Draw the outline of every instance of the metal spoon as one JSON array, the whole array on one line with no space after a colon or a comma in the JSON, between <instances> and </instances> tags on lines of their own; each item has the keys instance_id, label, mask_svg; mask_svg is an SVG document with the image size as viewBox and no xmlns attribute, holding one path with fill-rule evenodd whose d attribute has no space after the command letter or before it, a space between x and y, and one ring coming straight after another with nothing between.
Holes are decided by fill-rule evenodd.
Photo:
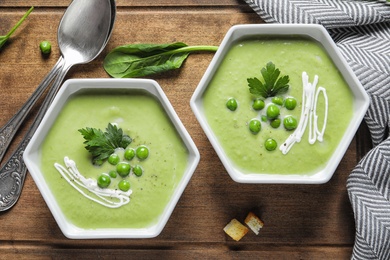
<instances>
[{"instance_id":1,"label":"metal spoon","mask_svg":"<svg viewBox=\"0 0 390 260\"><path fill-rule=\"evenodd\" d=\"M12 207L17 201L21 192L27 170L22 158L23 152L41 121L59 88L61 83L69 69L74 65L88 63L97 57L105 47L112 31L115 12L116 8L112 7L115 3L111 0L96 0L92 1L78 0L73 0L64 15L60 23L58 31L58 44L62 53L62 57L57 64L59 68L55 72L59 72L41 107L35 120L26 134L24 138L10 158L0 169L0 211L5 211Z\"/></svg>"},{"instance_id":2,"label":"metal spoon","mask_svg":"<svg viewBox=\"0 0 390 260\"><path fill-rule=\"evenodd\" d=\"M29 98L16 114L0 129L0 162L1 162L5 154L17 131L20 127L22 123L35 104L40 98L58 73L60 68L64 66L64 61L62 56L61 56L50 72L46 76L31 95ZM111 17L110 32L107 37L106 42L110 38L116 15L116 7L115 0L110 0L111 8Z\"/></svg>"}]
</instances>

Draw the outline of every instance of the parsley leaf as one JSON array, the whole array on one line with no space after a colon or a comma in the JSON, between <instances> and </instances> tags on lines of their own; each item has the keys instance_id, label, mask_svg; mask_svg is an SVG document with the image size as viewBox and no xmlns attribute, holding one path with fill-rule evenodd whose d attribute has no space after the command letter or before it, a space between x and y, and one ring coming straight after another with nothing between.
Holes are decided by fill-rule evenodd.
<instances>
[{"instance_id":1,"label":"parsley leaf","mask_svg":"<svg viewBox=\"0 0 390 260\"><path fill-rule=\"evenodd\" d=\"M83 129L78 130L83 136L85 140L84 143L86 145L85 147L92 155L93 164L100 165L114 152L116 148L125 148L132 142L132 138L124 133L123 135L123 130L115 125L109 123L105 133L99 129L87 127Z\"/></svg>"},{"instance_id":2,"label":"parsley leaf","mask_svg":"<svg viewBox=\"0 0 390 260\"><path fill-rule=\"evenodd\" d=\"M250 93L264 97L264 98L271 97L286 93L289 88L288 82L289 83L289 75L279 77L280 75L280 70L276 68L272 62L268 62L265 67L261 69L261 73L263 77L264 82L260 81L257 77L247 79L248 84Z\"/></svg>"}]
</instances>

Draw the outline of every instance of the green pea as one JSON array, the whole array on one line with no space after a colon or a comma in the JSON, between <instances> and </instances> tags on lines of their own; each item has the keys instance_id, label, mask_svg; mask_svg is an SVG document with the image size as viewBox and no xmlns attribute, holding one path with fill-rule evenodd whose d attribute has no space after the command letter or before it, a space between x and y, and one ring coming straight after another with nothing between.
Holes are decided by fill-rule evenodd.
<instances>
[{"instance_id":1,"label":"green pea","mask_svg":"<svg viewBox=\"0 0 390 260\"><path fill-rule=\"evenodd\" d=\"M117 172L120 176L125 177L129 175L131 168L130 164L126 162L121 162L117 164L116 169Z\"/></svg>"},{"instance_id":2,"label":"green pea","mask_svg":"<svg viewBox=\"0 0 390 260\"><path fill-rule=\"evenodd\" d=\"M257 110L261 110L265 107L265 103L264 100L260 99L255 99L252 104L252 107L253 109L259 111Z\"/></svg>"},{"instance_id":3,"label":"green pea","mask_svg":"<svg viewBox=\"0 0 390 260\"><path fill-rule=\"evenodd\" d=\"M257 119L252 119L249 123L249 130L254 134L256 134L260 132L261 128L261 122Z\"/></svg>"},{"instance_id":4,"label":"green pea","mask_svg":"<svg viewBox=\"0 0 390 260\"><path fill-rule=\"evenodd\" d=\"M286 116L283 121L283 122L285 129L289 130L293 130L297 128L298 122L296 118L292 116Z\"/></svg>"},{"instance_id":5,"label":"green pea","mask_svg":"<svg viewBox=\"0 0 390 260\"><path fill-rule=\"evenodd\" d=\"M48 41L42 41L39 46L42 53L45 54L49 54L51 51L51 43Z\"/></svg>"},{"instance_id":6,"label":"green pea","mask_svg":"<svg viewBox=\"0 0 390 260\"><path fill-rule=\"evenodd\" d=\"M238 105L237 101L235 101L237 100L233 98L229 98L226 104L226 106L229 110L234 111L237 109Z\"/></svg>"},{"instance_id":7,"label":"green pea","mask_svg":"<svg viewBox=\"0 0 390 260\"><path fill-rule=\"evenodd\" d=\"M116 178L117 176L117 172L115 170L111 170L109 173L109 176L112 178Z\"/></svg>"},{"instance_id":8,"label":"green pea","mask_svg":"<svg viewBox=\"0 0 390 260\"><path fill-rule=\"evenodd\" d=\"M137 158L141 160L145 160L149 155L149 149L145 146L141 145L143 146L139 146L136 150L136 154Z\"/></svg>"},{"instance_id":9,"label":"green pea","mask_svg":"<svg viewBox=\"0 0 390 260\"><path fill-rule=\"evenodd\" d=\"M268 138L265 142L265 145L264 143L266 150L271 151L275 150L277 146L277 142L273 139L272 138Z\"/></svg>"},{"instance_id":10,"label":"green pea","mask_svg":"<svg viewBox=\"0 0 390 260\"><path fill-rule=\"evenodd\" d=\"M110 185L111 181L110 177L106 174L102 174L98 177L97 182L98 186L101 188L106 188Z\"/></svg>"},{"instance_id":11,"label":"green pea","mask_svg":"<svg viewBox=\"0 0 390 260\"><path fill-rule=\"evenodd\" d=\"M295 109L295 108L297 104L297 103L296 99L292 97L288 97L288 99L287 97L284 104L285 106L288 110L292 110Z\"/></svg>"},{"instance_id":12,"label":"green pea","mask_svg":"<svg viewBox=\"0 0 390 260\"><path fill-rule=\"evenodd\" d=\"M281 120L278 118L274 119L270 122L271 127L276 128L278 128L281 124Z\"/></svg>"},{"instance_id":13,"label":"green pea","mask_svg":"<svg viewBox=\"0 0 390 260\"><path fill-rule=\"evenodd\" d=\"M267 118L269 119L273 119L277 118L280 114L280 110L278 106L274 104L269 104L267 107L267 112L266 110Z\"/></svg>"},{"instance_id":14,"label":"green pea","mask_svg":"<svg viewBox=\"0 0 390 260\"><path fill-rule=\"evenodd\" d=\"M118 188L122 191L127 192L130 188L130 183L129 181L124 179L125 180L121 180L118 184Z\"/></svg>"},{"instance_id":15,"label":"green pea","mask_svg":"<svg viewBox=\"0 0 390 260\"><path fill-rule=\"evenodd\" d=\"M281 106L283 105L283 97L277 96L278 97L273 97L272 100L273 103Z\"/></svg>"},{"instance_id":16,"label":"green pea","mask_svg":"<svg viewBox=\"0 0 390 260\"><path fill-rule=\"evenodd\" d=\"M139 165L135 165L133 168L133 173L138 177L142 176L143 172L143 168Z\"/></svg>"},{"instance_id":17,"label":"green pea","mask_svg":"<svg viewBox=\"0 0 390 260\"><path fill-rule=\"evenodd\" d=\"M117 165L119 163L120 159L118 154L114 153L110 155L108 159L108 162L113 165Z\"/></svg>"},{"instance_id":18,"label":"green pea","mask_svg":"<svg viewBox=\"0 0 390 260\"><path fill-rule=\"evenodd\" d=\"M99 159L98 160L94 160L93 163L94 165L99 166L104 165L102 164L106 161L105 160Z\"/></svg>"},{"instance_id":19,"label":"green pea","mask_svg":"<svg viewBox=\"0 0 390 260\"><path fill-rule=\"evenodd\" d=\"M261 121L265 122L269 121L268 120L267 116L263 115L261 117Z\"/></svg>"},{"instance_id":20,"label":"green pea","mask_svg":"<svg viewBox=\"0 0 390 260\"><path fill-rule=\"evenodd\" d=\"M130 161L131 160L135 157L135 150L132 148L128 148L125 150L124 157L125 159Z\"/></svg>"}]
</instances>

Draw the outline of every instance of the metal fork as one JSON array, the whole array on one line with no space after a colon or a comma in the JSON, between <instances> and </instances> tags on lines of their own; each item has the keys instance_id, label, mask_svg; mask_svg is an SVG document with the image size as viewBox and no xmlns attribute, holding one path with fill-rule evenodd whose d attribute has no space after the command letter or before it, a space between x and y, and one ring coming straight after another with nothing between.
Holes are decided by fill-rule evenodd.
<instances>
[{"instance_id":1,"label":"metal fork","mask_svg":"<svg viewBox=\"0 0 390 260\"><path fill-rule=\"evenodd\" d=\"M40 98L43 94L46 89L53 80L59 71L59 70L63 65L63 61L62 56L57 62L52 69L46 76L30 97L20 109L0 130L0 162L1 162L7 150L17 131L26 117L29 113L35 104Z\"/></svg>"}]
</instances>

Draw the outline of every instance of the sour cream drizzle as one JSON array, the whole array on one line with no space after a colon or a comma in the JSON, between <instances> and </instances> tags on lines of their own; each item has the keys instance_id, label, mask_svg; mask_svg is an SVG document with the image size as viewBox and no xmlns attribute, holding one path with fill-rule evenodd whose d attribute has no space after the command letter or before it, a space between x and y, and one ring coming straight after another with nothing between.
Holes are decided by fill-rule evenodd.
<instances>
[{"instance_id":1,"label":"sour cream drizzle","mask_svg":"<svg viewBox=\"0 0 390 260\"><path fill-rule=\"evenodd\" d=\"M85 197L104 206L111 208L118 208L130 202L130 198L129 198L132 193L131 189L126 192L120 190L106 189L102 189L97 185L97 181L93 179L89 178L88 179L81 175L77 167L75 162L67 157L64 157L64 161L65 167L58 163L53 164L57 170L71 186L75 189ZM90 192L97 196L93 197L84 192L81 188L87 189Z\"/></svg>"},{"instance_id":2,"label":"sour cream drizzle","mask_svg":"<svg viewBox=\"0 0 390 260\"><path fill-rule=\"evenodd\" d=\"M317 140L321 142L323 141L323 136L325 132L326 128L328 113L328 99L325 88L321 87L316 88L318 83L318 77L319 76L315 75L313 83L309 83L309 78L306 72L303 72L302 75L303 91L302 98L302 107L300 120L297 127L294 132L286 140L279 148L283 154L287 154L292 147L296 142L300 142L303 135L306 129L308 122L309 124L309 136L308 140L310 144L314 144ZM325 108L323 126L320 132L318 128L318 120L317 109L318 97L322 93L325 103Z\"/></svg>"}]
</instances>

